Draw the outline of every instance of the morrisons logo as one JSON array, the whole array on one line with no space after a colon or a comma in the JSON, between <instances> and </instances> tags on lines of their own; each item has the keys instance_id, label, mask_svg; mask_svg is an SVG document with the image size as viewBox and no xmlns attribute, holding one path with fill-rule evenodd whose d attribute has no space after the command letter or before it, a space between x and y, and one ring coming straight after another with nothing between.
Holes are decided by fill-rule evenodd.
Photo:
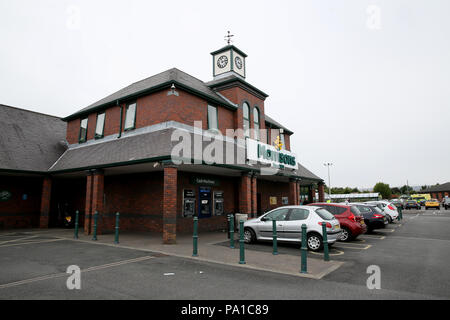
<instances>
[{"instance_id":1,"label":"morrisons logo","mask_svg":"<svg viewBox=\"0 0 450 320\"><path fill-rule=\"evenodd\" d=\"M278 163L283 166L286 165L292 166L296 166L296 161L295 157L284 153L280 151L275 151L270 149L263 145L259 144L258 143L257 150L258 158L262 158L266 160Z\"/></svg>"}]
</instances>

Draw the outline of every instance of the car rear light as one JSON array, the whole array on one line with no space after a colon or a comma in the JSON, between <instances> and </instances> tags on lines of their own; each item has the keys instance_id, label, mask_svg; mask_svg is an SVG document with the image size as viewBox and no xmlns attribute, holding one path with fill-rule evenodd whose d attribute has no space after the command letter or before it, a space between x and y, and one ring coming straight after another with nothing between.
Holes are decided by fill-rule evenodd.
<instances>
[{"instance_id":1,"label":"car rear light","mask_svg":"<svg viewBox=\"0 0 450 320\"><path fill-rule=\"evenodd\" d=\"M391 210L395 210L393 206L392 205L388 205L388 208Z\"/></svg>"},{"instance_id":2,"label":"car rear light","mask_svg":"<svg viewBox=\"0 0 450 320\"><path fill-rule=\"evenodd\" d=\"M326 222L326 227L330 229L332 229L332 225L328 222ZM320 224L322 227L323 222L319 222L319 226Z\"/></svg>"},{"instance_id":3,"label":"car rear light","mask_svg":"<svg viewBox=\"0 0 450 320\"><path fill-rule=\"evenodd\" d=\"M380 214L374 214L373 216L376 218L384 218L384 216Z\"/></svg>"},{"instance_id":4,"label":"car rear light","mask_svg":"<svg viewBox=\"0 0 450 320\"><path fill-rule=\"evenodd\" d=\"M350 215L348 218L353 221L356 222L356 218L354 214L353 213L351 214Z\"/></svg>"}]
</instances>

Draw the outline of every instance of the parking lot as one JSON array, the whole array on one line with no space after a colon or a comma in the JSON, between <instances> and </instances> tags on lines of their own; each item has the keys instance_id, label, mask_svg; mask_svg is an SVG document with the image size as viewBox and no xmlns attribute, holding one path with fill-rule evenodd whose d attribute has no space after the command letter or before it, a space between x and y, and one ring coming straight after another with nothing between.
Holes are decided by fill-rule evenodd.
<instances>
[{"instance_id":1,"label":"parking lot","mask_svg":"<svg viewBox=\"0 0 450 320\"><path fill-rule=\"evenodd\" d=\"M16 232L12 231L0 233L0 299L272 299L275 291L278 299L401 299L446 299L450 298L448 266L450 262L450 235L447 227L450 220L450 210L432 211L411 211L406 212L402 221L389 225L386 229L363 235L353 242L335 244L330 251L330 259L345 262L342 266L319 280L243 268L237 266L213 263L163 254L146 250L126 248L85 241L75 241L54 236L52 230L37 232ZM70 264L80 266L82 273L81 290L68 290L66 283L69 276L65 271ZM366 271L369 265L378 265L381 271L381 290L369 290L366 285L368 275ZM300 245L278 244L279 254L297 257L300 268ZM247 252L256 251L272 252L271 242L246 245ZM308 252L309 258L321 258L321 253ZM213 246L223 245L219 242Z\"/></svg>"}]
</instances>

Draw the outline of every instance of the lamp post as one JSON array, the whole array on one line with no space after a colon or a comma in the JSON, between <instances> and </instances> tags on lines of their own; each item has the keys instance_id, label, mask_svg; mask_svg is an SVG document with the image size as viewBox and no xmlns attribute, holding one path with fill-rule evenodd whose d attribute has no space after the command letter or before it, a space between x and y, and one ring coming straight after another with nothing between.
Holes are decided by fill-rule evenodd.
<instances>
[{"instance_id":1,"label":"lamp post","mask_svg":"<svg viewBox=\"0 0 450 320\"><path fill-rule=\"evenodd\" d=\"M331 200L331 189L330 174L330 166L334 165L332 164L334 163L324 163L324 167L325 165L328 169L328 182L329 192L330 202Z\"/></svg>"}]
</instances>

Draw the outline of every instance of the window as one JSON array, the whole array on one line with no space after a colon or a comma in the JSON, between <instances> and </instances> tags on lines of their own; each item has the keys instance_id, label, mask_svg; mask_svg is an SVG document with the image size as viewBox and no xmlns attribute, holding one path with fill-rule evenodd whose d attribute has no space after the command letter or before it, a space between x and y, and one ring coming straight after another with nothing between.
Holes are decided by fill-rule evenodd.
<instances>
[{"instance_id":1,"label":"window","mask_svg":"<svg viewBox=\"0 0 450 320\"><path fill-rule=\"evenodd\" d=\"M334 218L334 216L326 209L318 209L315 211L322 219L327 220L333 220Z\"/></svg>"},{"instance_id":2,"label":"window","mask_svg":"<svg viewBox=\"0 0 450 320\"><path fill-rule=\"evenodd\" d=\"M291 209L291 210L288 221L294 221L303 220L307 219L309 215L309 210L305 209L293 208L295 209Z\"/></svg>"},{"instance_id":3,"label":"window","mask_svg":"<svg viewBox=\"0 0 450 320\"><path fill-rule=\"evenodd\" d=\"M280 129L279 137L280 135L280 140L282 144L282 149L286 150L285 142L285 138L283 132L282 134Z\"/></svg>"},{"instance_id":4,"label":"window","mask_svg":"<svg viewBox=\"0 0 450 320\"><path fill-rule=\"evenodd\" d=\"M124 130L130 130L135 128L136 112L136 102L129 104L126 109L125 121L125 125Z\"/></svg>"},{"instance_id":5,"label":"window","mask_svg":"<svg viewBox=\"0 0 450 320\"><path fill-rule=\"evenodd\" d=\"M104 134L105 115L105 112L102 112L104 113L97 114L97 118L95 134L95 138L97 139L99 138L103 138Z\"/></svg>"},{"instance_id":6,"label":"window","mask_svg":"<svg viewBox=\"0 0 450 320\"><path fill-rule=\"evenodd\" d=\"M85 118L81 120L80 127L79 138L79 142L85 142L87 139L87 134L88 118Z\"/></svg>"},{"instance_id":7,"label":"window","mask_svg":"<svg viewBox=\"0 0 450 320\"><path fill-rule=\"evenodd\" d=\"M217 107L212 106L208 105L208 129L213 130L218 130L218 112Z\"/></svg>"},{"instance_id":8,"label":"window","mask_svg":"<svg viewBox=\"0 0 450 320\"><path fill-rule=\"evenodd\" d=\"M260 120L259 111L257 107L256 106L253 110L254 122L254 126L255 136L254 138L259 141L260 139L260 130L259 132L260 126Z\"/></svg>"},{"instance_id":9,"label":"window","mask_svg":"<svg viewBox=\"0 0 450 320\"><path fill-rule=\"evenodd\" d=\"M249 137L250 121L250 110L249 106L245 101L243 104L243 125L244 133L245 137Z\"/></svg>"},{"instance_id":10,"label":"window","mask_svg":"<svg viewBox=\"0 0 450 320\"><path fill-rule=\"evenodd\" d=\"M288 209L277 209L279 210L275 210L269 213L265 216L263 217L268 221L273 220L280 221L284 221L288 213Z\"/></svg>"}]
</instances>

